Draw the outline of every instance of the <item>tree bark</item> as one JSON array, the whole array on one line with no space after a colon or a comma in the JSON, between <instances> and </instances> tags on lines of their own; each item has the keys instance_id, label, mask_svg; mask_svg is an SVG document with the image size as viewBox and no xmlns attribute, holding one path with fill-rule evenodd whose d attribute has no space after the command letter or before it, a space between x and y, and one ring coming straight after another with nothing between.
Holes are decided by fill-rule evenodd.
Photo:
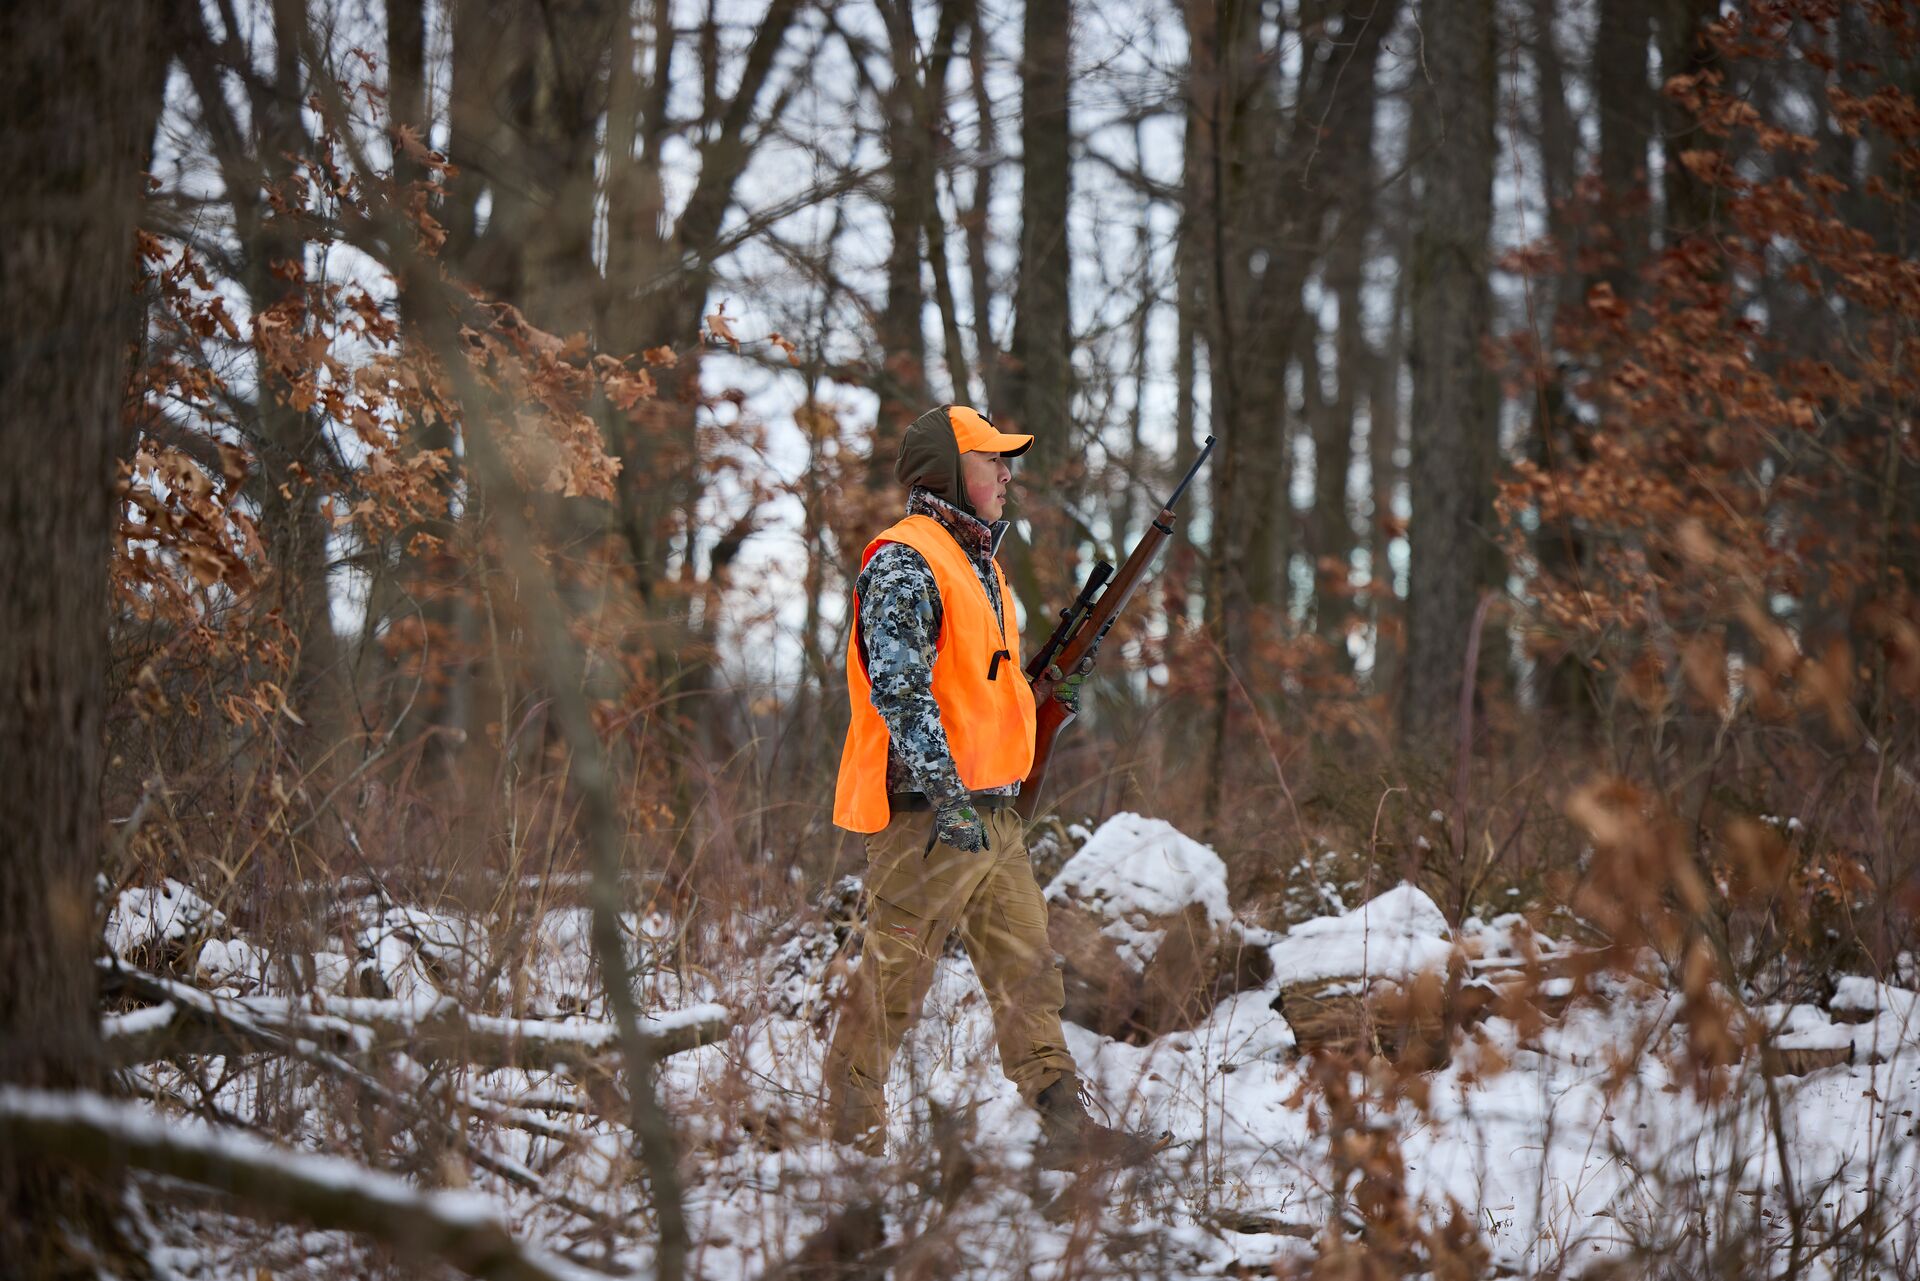
<instances>
[{"instance_id":1,"label":"tree bark","mask_svg":"<svg viewBox=\"0 0 1920 1281\"><path fill-rule=\"evenodd\" d=\"M1000 413L1003 361L991 323L992 284L988 261L988 220L998 145L996 123L987 82L985 33L981 29L977 0L964 0L967 10L969 80L977 125L977 150L972 167L972 189L969 207L962 216L967 255L974 331L986 408L991 413Z\"/></svg>"},{"instance_id":2,"label":"tree bark","mask_svg":"<svg viewBox=\"0 0 1920 1281\"><path fill-rule=\"evenodd\" d=\"M1348 82L1330 124L1334 131L1325 144L1325 179L1336 190L1323 285L1337 300L1338 316L1335 344L1337 387L1333 401L1314 421L1315 503L1308 527L1308 546L1314 562L1315 624L1344 667L1349 662L1344 640L1351 609L1350 570L1356 539L1348 490L1359 404L1372 374L1372 358L1363 333L1360 296L1375 200L1373 153L1377 96L1376 77L1382 41L1378 37L1358 40L1343 78ZM1374 30L1382 33L1394 20L1391 5L1386 13L1373 16ZM1317 340L1317 324L1308 340Z\"/></svg>"},{"instance_id":3,"label":"tree bark","mask_svg":"<svg viewBox=\"0 0 1920 1281\"><path fill-rule=\"evenodd\" d=\"M1034 445L1019 463L1027 478L1028 509L1014 513L1025 519L1028 537L1013 547L1013 581L1030 618L1040 618L1059 605L1074 564L1076 535L1059 502L1073 503L1079 488L1073 462L1079 457L1072 415L1074 384L1071 355L1069 216L1071 171L1069 101L1072 0L1026 0L1022 57L1021 188L1019 273L1014 290L1014 327L998 408L1008 429L1034 434Z\"/></svg>"},{"instance_id":4,"label":"tree bark","mask_svg":"<svg viewBox=\"0 0 1920 1281\"><path fill-rule=\"evenodd\" d=\"M377 630L398 615L417 610L426 636L427 687L416 700L411 688L390 690L390 705L396 712L411 704L420 728L433 730L422 743L423 758L438 772L450 768L467 736L472 687L467 656L472 641L473 613L464 580L470 569L456 552L460 495L471 479L464 476L451 425L435 416L409 422L406 447L420 453L440 452L448 464L436 483L448 515L409 527L393 540L397 563L390 571L384 563L373 585L356 663L362 669L374 659ZM389 127L411 131L428 145L432 125L425 93L425 0L387 0ZM395 137L392 174L402 205L425 174ZM414 552L413 536L421 532L439 540L435 551ZM404 330L413 328L401 298L396 303ZM444 206L433 211L444 223L449 213ZM464 211L470 227L472 210Z\"/></svg>"},{"instance_id":5,"label":"tree bark","mask_svg":"<svg viewBox=\"0 0 1920 1281\"><path fill-rule=\"evenodd\" d=\"M304 272L306 242L295 217L276 211L275 198L288 199L296 162L310 147L301 114L306 85L302 53L310 38L306 0L272 0L271 73L261 74L235 33L225 31L216 43L197 7L176 5L171 11L185 70L194 90L234 226L238 261L237 280L255 322L256 374L250 429L261 466L252 488L272 573L261 587L261 603L279 610L298 644L288 688L305 726L297 731L298 755L310 764L328 759L347 723L348 682L333 624L329 591L329 526L320 509L321 481L335 470L333 455L316 416L289 403L287 382L274 367L259 318L272 312L291 334L307 326ZM247 93L244 120L231 102L229 75L237 77Z\"/></svg>"},{"instance_id":6,"label":"tree bark","mask_svg":"<svg viewBox=\"0 0 1920 1281\"><path fill-rule=\"evenodd\" d=\"M1406 441L1402 409L1402 372L1406 362L1408 281L1405 265L1410 259L1409 242L1398 234L1391 252L1396 267L1386 343L1375 368L1369 398L1367 451L1370 519L1367 537L1373 660L1368 680L1375 691L1388 695L1397 688L1404 634L1396 624L1403 617L1391 552L1395 522L1395 498L1403 477L1401 450ZM1394 220L1403 227L1407 219Z\"/></svg>"},{"instance_id":7,"label":"tree bark","mask_svg":"<svg viewBox=\"0 0 1920 1281\"><path fill-rule=\"evenodd\" d=\"M388 63L388 112L390 128L411 128L426 145L429 125L425 95L425 27L424 0L389 0L386 6ZM393 159L395 184L403 190L420 177L419 167L396 142Z\"/></svg>"},{"instance_id":8,"label":"tree bark","mask_svg":"<svg viewBox=\"0 0 1920 1281\"><path fill-rule=\"evenodd\" d=\"M1488 535L1497 434L1497 386L1483 355L1491 308L1487 261L1492 209L1497 73L1493 0L1456 4L1424 0L1425 64L1433 70L1431 89L1416 106L1415 172L1421 189L1410 262L1413 377L1410 540L1411 554L1402 738L1408 747L1430 746L1453 732L1470 626L1480 589L1492 579Z\"/></svg>"},{"instance_id":9,"label":"tree bark","mask_svg":"<svg viewBox=\"0 0 1920 1281\"><path fill-rule=\"evenodd\" d=\"M924 209L928 264L933 280L938 311L941 318L948 378L952 399L958 403L972 403L971 376L960 328L960 319L952 285L945 220L938 199L937 183L940 167L930 156L922 176L925 183ZM929 58L922 100L926 132L936 139L949 136L946 102L946 83L955 45L971 6L968 0L942 0L934 48Z\"/></svg>"},{"instance_id":10,"label":"tree bark","mask_svg":"<svg viewBox=\"0 0 1920 1281\"><path fill-rule=\"evenodd\" d=\"M1599 128L1598 169L1618 262L1604 277L1622 292L1645 258L1648 249L1646 169L1649 142L1657 123L1658 104L1648 87L1648 66L1651 25L1646 0L1601 0L1593 58L1593 84Z\"/></svg>"},{"instance_id":11,"label":"tree bark","mask_svg":"<svg viewBox=\"0 0 1920 1281\"><path fill-rule=\"evenodd\" d=\"M1657 102L1662 136L1665 243L1669 248L1687 236L1706 231L1713 214L1713 189L1693 176L1679 159L1684 151L1711 146L1713 141L1699 131L1695 122L1679 104L1663 96ZM1654 20L1663 80L1670 80L1677 75L1694 74L1717 67L1719 60L1715 51L1703 38L1706 26L1719 17L1719 0L1655 0Z\"/></svg>"},{"instance_id":12,"label":"tree bark","mask_svg":"<svg viewBox=\"0 0 1920 1281\"><path fill-rule=\"evenodd\" d=\"M0 1084L58 1088L98 1086L102 1075L91 956L98 943L94 885L103 854L100 802L110 616L107 570L115 521L115 465L128 446L122 415L127 353L139 330L130 282L145 168L160 106L165 59L158 4L138 0L102 7L70 0L0 10L0 99L6 106L0 161L8 177L0 196L0 426L9 461L0 476L0 663L7 689L0 744L6 779L0 789L0 973ZM48 1214L111 1213L7 1143L0 1146L0 1251L24 1275L50 1275L67 1247Z\"/></svg>"},{"instance_id":13,"label":"tree bark","mask_svg":"<svg viewBox=\"0 0 1920 1281\"><path fill-rule=\"evenodd\" d=\"M880 364L872 376L879 403L868 481L872 489L890 486L899 443L906 427L927 405L921 239L928 222L932 188L932 142L927 129L919 49L913 23L911 0L887 0L881 7L886 22L893 77L884 98L890 183L887 213L890 235L885 301L876 332Z\"/></svg>"}]
</instances>

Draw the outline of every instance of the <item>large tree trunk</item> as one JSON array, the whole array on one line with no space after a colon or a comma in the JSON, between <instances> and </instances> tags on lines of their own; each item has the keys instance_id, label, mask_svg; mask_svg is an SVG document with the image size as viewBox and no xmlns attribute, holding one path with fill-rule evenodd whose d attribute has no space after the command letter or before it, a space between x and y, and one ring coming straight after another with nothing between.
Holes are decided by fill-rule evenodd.
<instances>
[{"instance_id":1,"label":"large tree trunk","mask_svg":"<svg viewBox=\"0 0 1920 1281\"><path fill-rule=\"evenodd\" d=\"M1315 618L1320 635L1333 647L1343 667L1346 663L1345 635L1351 610L1350 569L1356 538L1348 493L1355 430L1362 393L1372 378L1373 358L1365 340L1361 312L1361 289L1375 202L1373 152L1377 96L1376 75L1383 34L1392 24L1397 6L1387 4L1371 16L1369 33L1354 43L1351 64L1343 72L1344 89L1330 123L1334 131L1325 144L1323 181L1332 185L1335 195L1323 283L1338 301L1335 349L1337 388L1333 401L1314 419L1315 503L1308 525L1308 547L1314 560ZM1318 324L1309 327L1308 342L1318 341ZM1320 388L1308 387L1310 404L1318 399Z\"/></svg>"},{"instance_id":2,"label":"large tree trunk","mask_svg":"<svg viewBox=\"0 0 1920 1281\"><path fill-rule=\"evenodd\" d=\"M101 867L103 824L99 807L110 614L107 568L115 517L115 465L125 446L121 415L126 353L138 330L129 286L142 180L162 93L158 6L138 0L108 6L47 0L0 11L0 92L6 107L0 154L7 180L0 196L0 399L7 460L0 477L0 670L8 687L0 721L0 832L0 1084L89 1088L102 1080L91 957L97 946L94 880ZM21 1275L53 1275L69 1243L50 1227L48 1198L71 1199L8 1149L0 1149L0 1250Z\"/></svg>"},{"instance_id":3,"label":"large tree trunk","mask_svg":"<svg viewBox=\"0 0 1920 1281\"><path fill-rule=\"evenodd\" d=\"M389 691L395 711L412 704L418 724L402 729L407 738L417 729L428 732L422 743L422 756L437 772L451 768L469 732L472 683L468 661L475 621L466 579L472 569L458 553L460 495L473 481L462 474L464 459L455 453L452 425L434 415L409 423L406 446L421 453L441 452L448 463L437 484L448 515L405 530L392 541L399 565L376 581L356 660L362 666L372 661L377 629L401 612L417 608L427 637L428 687L414 700L411 688ZM389 125L414 132L425 144L433 125L426 96L425 63L426 17L424 0L388 0ZM393 152L395 186L404 194L425 177L421 168L397 142ZM414 533L425 533L439 540L436 550L417 552L411 547ZM404 330L414 328L405 297L396 300ZM471 241L472 208L459 211L467 245ZM442 201L433 213L444 222L455 215L450 202Z\"/></svg>"},{"instance_id":4,"label":"large tree trunk","mask_svg":"<svg viewBox=\"0 0 1920 1281\"><path fill-rule=\"evenodd\" d=\"M1287 405L1285 373L1307 340L1303 290L1319 259L1328 216L1346 184L1322 134L1329 120L1353 127L1356 98L1371 99L1370 69L1398 5L1380 3L1361 16L1299 11L1297 34L1269 27L1264 7L1247 3L1209 5L1190 0L1184 7L1191 51L1188 160L1198 171L1188 223L1204 273L1212 416L1220 450L1213 466L1214 508L1208 542L1208 619L1224 659L1215 684L1210 810L1216 813L1223 791L1236 668L1251 652L1258 626L1286 626L1291 605L1291 557L1296 548L1295 514L1289 491L1294 418ZM1291 43L1300 45L1297 83L1289 94L1282 83Z\"/></svg>"},{"instance_id":5,"label":"large tree trunk","mask_svg":"<svg viewBox=\"0 0 1920 1281\"><path fill-rule=\"evenodd\" d=\"M527 223L523 233L525 258L522 305L532 323L561 335L591 332L602 287L592 248L598 185L596 162L601 154L597 129L608 108L610 50L615 40L615 15L626 21L627 0L572 0L541 7L540 25L544 36L534 47L524 166Z\"/></svg>"},{"instance_id":6,"label":"large tree trunk","mask_svg":"<svg viewBox=\"0 0 1920 1281\"><path fill-rule=\"evenodd\" d=\"M986 37L981 28L977 0L959 0L966 7L965 22L968 33L968 75L977 128L977 148L971 168L972 187L969 207L961 215L966 247L974 333L986 409L991 413L1000 413L1003 363L991 322L991 305L994 294L988 260L988 221L998 146L998 133L988 81Z\"/></svg>"},{"instance_id":7,"label":"large tree trunk","mask_svg":"<svg viewBox=\"0 0 1920 1281\"><path fill-rule=\"evenodd\" d=\"M448 154L458 169L447 181L448 192L443 215L448 234L442 257L454 274L496 298L518 300L521 292L520 246L515 233L519 205L511 193L525 183L520 179L524 104L528 96L532 36L517 8L502 10L484 0L449 0L451 33Z\"/></svg>"},{"instance_id":8,"label":"large tree trunk","mask_svg":"<svg viewBox=\"0 0 1920 1281\"><path fill-rule=\"evenodd\" d=\"M933 186L932 138L928 134L918 43L913 24L911 0L888 0L882 6L888 32L893 78L885 95L886 131L891 182L888 209L890 240L885 301L876 332L880 360L872 382L879 396L875 437L869 464L869 486L880 491L890 486L899 443L907 425L927 406L921 240L928 222Z\"/></svg>"},{"instance_id":9,"label":"large tree trunk","mask_svg":"<svg viewBox=\"0 0 1920 1281\"><path fill-rule=\"evenodd\" d=\"M1658 105L1648 83L1651 16L1649 0L1605 0L1599 5L1590 69L1598 132L1595 170L1601 186L1600 224L1606 239L1582 227L1562 237L1567 244L1589 236L1610 256L1604 268L1592 274L1564 268L1537 318L1548 335L1566 318L1584 313L1586 294L1603 282L1622 296L1629 295L1650 250L1647 173L1649 146L1657 126ZM1558 53L1553 43L1553 6L1537 4L1536 58L1542 81L1541 145L1551 190L1558 201L1570 198L1577 151L1566 109ZM1569 407L1557 352L1549 340L1534 372L1533 429L1526 444L1531 460L1548 470L1571 465L1585 446L1580 427ZM1556 730L1584 731L1596 714L1587 667L1571 637L1559 648L1545 652L1535 680L1539 698ZM1587 552L1574 529L1544 529L1534 542L1537 564L1546 575L1576 573Z\"/></svg>"},{"instance_id":10,"label":"large tree trunk","mask_svg":"<svg viewBox=\"0 0 1920 1281\"><path fill-rule=\"evenodd\" d=\"M350 688L333 624L329 589L329 527L320 507L320 487L306 479L326 476L334 467L319 417L288 404L285 384L261 356L256 397L260 450L261 527L274 573L269 589L300 644L292 691L306 728L300 731L302 755L309 766L331 758L331 752L350 721L346 707ZM254 317L281 306L296 308L297 324L305 324L302 282L277 273L279 263L304 264L305 242L294 219L275 215L269 194L287 192L297 158L309 149L300 109L305 96L302 51L308 37L306 0L272 0L274 67L271 83L251 94L252 156L224 162L223 173L242 238L242 284Z\"/></svg>"},{"instance_id":11,"label":"large tree trunk","mask_svg":"<svg viewBox=\"0 0 1920 1281\"><path fill-rule=\"evenodd\" d=\"M1191 3L1186 8L1192 48L1191 92L1197 105L1204 216L1198 226L1207 268L1210 399L1220 455L1212 467L1215 489L1214 527L1209 539L1209 611L1217 621L1223 657L1231 665L1249 650L1254 611L1279 599L1274 569L1285 560L1286 458L1285 364L1291 355L1302 275L1311 257L1301 249L1307 219L1297 205L1284 230L1271 225L1280 214L1274 203L1281 184L1273 155L1280 121L1271 56L1262 38L1260 6L1244 3L1214 6ZM1219 712L1224 724L1226 679L1223 673Z\"/></svg>"},{"instance_id":12,"label":"large tree trunk","mask_svg":"<svg viewBox=\"0 0 1920 1281\"><path fill-rule=\"evenodd\" d=\"M1275 122L1271 87L1265 84L1258 7L1242 3L1212 5L1190 0L1185 6L1190 51L1187 155L1195 175L1187 225L1206 303L1205 326L1211 421L1219 445L1211 464L1212 508L1207 548L1205 615L1221 660L1213 682L1212 732L1208 760L1208 815L1218 817L1226 790L1225 768L1232 731L1236 663L1250 648L1253 607L1271 598L1255 564L1259 510L1285 494L1272 469L1286 420L1273 412L1274 352L1259 339L1271 335L1266 290L1277 288L1271 254L1257 250L1266 272L1256 274L1253 235L1266 221L1259 202L1271 182L1265 166L1252 163L1270 148ZM1249 137L1263 149L1250 155Z\"/></svg>"},{"instance_id":13,"label":"large tree trunk","mask_svg":"<svg viewBox=\"0 0 1920 1281\"><path fill-rule=\"evenodd\" d=\"M1014 293L1014 325L1009 362L1001 381L999 408L1011 429L1034 434L1034 445L1020 463L1028 478L1029 509L1014 513L1026 519L1030 540L1015 551L1013 580L1031 620L1047 616L1049 604L1058 609L1074 559L1076 536L1059 503L1079 494L1072 462L1080 455L1071 414L1073 391L1069 297L1070 257L1067 240L1071 165L1068 90L1071 49L1071 0L1026 0L1022 63L1022 181L1019 274Z\"/></svg>"},{"instance_id":14,"label":"large tree trunk","mask_svg":"<svg viewBox=\"0 0 1920 1281\"><path fill-rule=\"evenodd\" d=\"M1712 146L1712 140L1701 135L1696 123L1681 105L1663 95L1658 101L1663 143L1663 179L1666 244L1669 248L1687 236L1706 231L1713 213L1713 189L1689 172L1679 157L1687 150ZM1704 37L1706 26L1718 18L1720 7L1719 0L1653 0L1655 29L1663 79L1715 69L1720 59Z\"/></svg>"},{"instance_id":15,"label":"large tree trunk","mask_svg":"<svg viewBox=\"0 0 1920 1281\"><path fill-rule=\"evenodd\" d=\"M1607 204L1606 221L1612 232L1618 265L1604 277L1622 292L1645 257L1648 248L1646 170L1649 141L1655 128L1658 104L1648 87L1650 19L1646 0L1601 0L1591 71L1599 126L1598 171Z\"/></svg>"},{"instance_id":16,"label":"large tree trunk","mask_svg":"<svg viewBox=\"0 0 1920 1281\"><path fill-rule=\"evenodd\" d=\"M223 30L217 43L197 6L174 6L170 14L232 216L238 249L238 281L256 323L256 340L270 331L260 318L274 312L283 332L296 335L307 327L303 277L306 242L296 217L275 211L275 201L288 199L298 159L310 150L301 112L305 93L303 54L310 38L306 0L272 0L272 71L262 74L235 32ZM309 766L329 759L347 723L345 708L349 687L332 621L329 591L329 525L321 510L322 480L337 469L318 415L294 407L268 344L258 343L251 429L261 466L253 490L272 574L262 587L262 603L279 610L298 644L290 691L306 727L298 731L299 754ZM232 77L244 85L247 111L242 118L232 98Z\"/></svg>"},{"instance_id":17,"label":"large tree trunk","mask_svg":"<svg viewBox=\"0 0 1920 1281\"><path fill-rule=\"evenodd\" d=\"M1497 386L1482 353L1491 311L1487 258L1492 207L1497 73L1493 0L1456 4L1426 0L1421 8L1433 88L1416 105L1415 173L1421 188L1410 263L1413 376L1410 541L1411 553L1402 737L1409 746L1427 745L1453 731L1469 631L1479 591L1491 578L1489 531L1491 474L1497 443Z\"/></svg>"}]
</instances>

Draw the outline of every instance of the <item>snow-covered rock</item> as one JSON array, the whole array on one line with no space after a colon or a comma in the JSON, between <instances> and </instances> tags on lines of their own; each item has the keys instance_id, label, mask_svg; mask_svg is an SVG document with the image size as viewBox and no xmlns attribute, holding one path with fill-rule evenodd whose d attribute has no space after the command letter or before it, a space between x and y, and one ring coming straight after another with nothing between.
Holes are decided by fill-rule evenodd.
<instances>
[{"instance_id":1,"label":"snow-covered rock","mask_svg":"<svg viewBox=\"0 0 1920 1281\"><path fill-rule=\"evenodd\" d=\"M1408 1053L1424 1065L1446 1056L1447 1040L1443 1007L1446 975L1456 950L1445 916L1429 896L1411 884L1403 884L1342 915L1304 921L1267 949L1285 1015L1302 1050L1381 1050L1396 1058Z\"/></svg>"},{"instance_id":2,"label":"snow-covered rock","mask_svg":"<svg viewBox=\"0 0 1920 1281\"><path fill-rule=\"evenodd\" d=\"M271 959L266 952L243 939L208 939L201 946L195 958L194 971L196 979L215 987L227 987L249 992L268 981Z\"/></svg>"},{"instance_id":3,"label":"snow-covered rock","mask_svg":"<svg viewBox=\"0 0 1920 1281\"><path fill-rule=\"evenodd\" d=\"M1920 1050L1920 994L1863 976L1842 976L1836 981L1834 995L1828 1006L1843 1025L1835 1030L1850 1044L1852 1062L1870 1064L1890 1062L1896 1055Z\"/></svg>"},{"instance_id":4,"label":"snow-covered rock","mask_svg":"<svg viewBox=\"0 0 1920 1281\"><path fill-rule=\"evenodd\" d=\"M1124 812L1103 823L1046 889L1049 900L1070 899L1095 908L1111 920L1136 920L1175 915L1194 905L1201 907L1210 925L1219 930L1231 919L1225 864L1212 849L1190 838L1165 821ZM1143 964L1152 959L1154 944L1149 938L1127 939L1131 951Z\"/></svg>"},{"instance_id":5,"label":"snow-covered rock","mask_svg":"<svg viewBox=\"0 0 1920 1281\"><path fill-rule=\"evenodd\" d=\"M1064 962L1068 1018L1105 1035L1152 1035L1193 1026L1206 1017L1218 992L1220 975L1240 972L1234 954L1238 941L1228 900L1225 866L1215 852L1162 821L1125 812L1104 823L1047 887L1051 941Z\"/></svg>"},{"instance_id":6,"label":"snow-covered rock","mask_svg":"<svg viewBox=\"0 0 1920 1281\"><path fill-rule=\"evenodd\" d=\"M168 877L158 887L132 887L120 892L109 914L105 930L105 940L114 954L136 964L158 966L167 955L177 955L186 944L225 926L226 916L187 885Z\"/></svg>"},{"instance_id":7,"label":"snow-covered rock","mask_svg":"<svg viewBox=\"0 0 1920 1281\"><path fill-rule=\"evenodd\" d=\"M391 995L404 1000L418 998L430 1002L439 992L448 991L465 996L475 995L471 989L489 970L491 960L486 933L480 923L470 917L397 905L384 910L378 919L360 932L356 941L363 955L370 958L368 968Z\"/></svg>"},{"instance_id":8,"label":"snow-covered rock","mask_svg":"<svg viewBox=\"0 0 1920 1281\"><path fill-rule=\"evenodd\" d=\"M1446 918L1430 897L1413 885L1403 884L1340 916L1312 919L1295 926L1269 950L1276 982L1288 987L1334 979L1402 979L1429 969L1445 969L1454 949Z\"/></svg>"}]
</instances>

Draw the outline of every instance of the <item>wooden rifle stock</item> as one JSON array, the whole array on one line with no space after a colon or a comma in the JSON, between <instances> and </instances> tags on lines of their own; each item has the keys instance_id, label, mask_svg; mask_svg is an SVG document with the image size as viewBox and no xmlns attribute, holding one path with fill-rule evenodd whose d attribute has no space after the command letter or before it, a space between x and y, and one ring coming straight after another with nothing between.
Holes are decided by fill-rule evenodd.
<instances>
[{"instance_id":1,"label":"wooden rifle stock","mask_svg":"<svg viewBox=\"0 0 1920 1281\"><path fill-rule=\"evenodd\" d=\"M1213 448L1214 438L1209 436L1200 454L1165 505L1143 533L1126 560L1062 646L1050 667L1067 675L1090 672L1104 638L1142 583L1161 547L1174 531L1175 507ZM1034 676L1033 689L1036 702L1036 738L1033 764L1015 802L1015 810L1029 822L1035 817L1057 735L1075 718L1075 712L1052 696L1059 682L1042 672Z\"/></svg>"}]
</instances>

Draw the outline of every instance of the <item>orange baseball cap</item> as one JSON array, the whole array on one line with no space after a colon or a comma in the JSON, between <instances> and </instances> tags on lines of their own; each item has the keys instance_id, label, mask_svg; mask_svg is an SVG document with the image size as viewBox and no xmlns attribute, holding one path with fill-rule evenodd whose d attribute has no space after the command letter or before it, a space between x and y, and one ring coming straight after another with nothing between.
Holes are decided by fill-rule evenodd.
<instances>
[{"instance_id":1,"label":"orange baseball cap","mask_svg":"<svg viewBox=\"0 0 1920 1281\"><path fill-rule=\"evenodd\" d=\"M947 414L959 452L995 452L1007 457L1015 457L1027 451L1035 438L1030 434L1012 434L998 431L986 417L973 408L963 405L948 405Z\"/></svg>"}]
</instances>

